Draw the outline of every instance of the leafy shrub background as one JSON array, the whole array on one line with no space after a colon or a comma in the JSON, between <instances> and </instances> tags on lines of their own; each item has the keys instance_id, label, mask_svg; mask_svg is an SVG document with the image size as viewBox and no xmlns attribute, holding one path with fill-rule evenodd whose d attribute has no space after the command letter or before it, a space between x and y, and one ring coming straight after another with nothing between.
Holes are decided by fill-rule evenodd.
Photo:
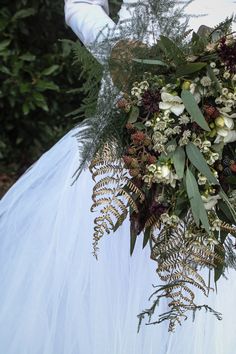
<instances>
[{"instance_id":1,"label":"leafy shrub background","mask_svg":"<svg viewBox=\"0 0 236 354\"><path fill-rule=\"evenodd\" d=\"M20 0L16 1L2 0L0 11L0 151L0 196L1 194L1 184L11 184L12 181L4 182L5 178L15 179L46 150L50 147L76 123L72 118L65 115L79 107L86 94L77 89L84 86L86 71L82 70L82 63L73 65L74 61L72 50L73 42L69 40L61 41L59 39L67 39L76 40L75 36L69 28L64 24L64 0ZM112 8L114 14L120 5L120 0L114 0Z\"/></svg>"}]
</instances>

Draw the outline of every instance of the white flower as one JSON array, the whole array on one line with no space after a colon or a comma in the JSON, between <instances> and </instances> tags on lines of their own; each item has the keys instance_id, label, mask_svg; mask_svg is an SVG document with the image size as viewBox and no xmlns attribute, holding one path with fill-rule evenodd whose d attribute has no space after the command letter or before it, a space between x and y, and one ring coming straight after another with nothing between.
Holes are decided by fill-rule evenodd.
<instances>
[{"instance_id":1,"label":"white flower","mask_svg":"<svg viewBox=\"0 0 236 354\"><path fill-rule=\"evenodd\" d=\"M207 181L207 180L206 176L202 175L203 174L198 173L198 184L201 185L205 185Z\"/></svg>"},{"instance_id":2,"label":"white flower","mask_svg":"<svg viewBox=\"0 0 236 354\"><path fill-rule=\"evenodd\" d=\"M150 122L149 120L145 122L145 126L147 127L151 127L153 125L151 121Z\"/></svg>"},{"instance_id":3,"label":"white flower","mask_svg":"<svg viewBox=\"0 0 236 354\"><path fill-rule=\"evenodd\" d=\"M216 69L213 69L213 71L215 75L219 75L220 71L218 68L214 68Z\"/></svg>"},{"instance_id":4,"label":"white flower","mask_svg":"<svg viewBox=\"0 0 236 354\"><path fill-rule=\"evenodd\" d=\"M200 81L200 82L203 87L207 87L211 85L212 81L211 80L208 76L203 76Z\"/></svg>"},{"instance_id":5,"label":"white flower","mask_svg":"<svg viewBox=\"0 0 236 354\"><path fill-rule=\"evenodd\" d=\"M152 173L153 173L157 170L157 166L154 164L152 164L148 166L148 171Z\"/></svg>"},{"instance_id":6,"label":"white flower","mask_svg":"<svg viewBox=\"0 0 236 354\"><path fill-rule=\"evenodd\" d=\"M220 110L221 116L217 118L216 117L215 124L216 124L217 136L215 140L215 143L220 143L222 140L224 143L228 143L236 141L236 132L234 129L234 123L233 118L236 118L236 113L229 115L225 112L222 110Z\"/></svg>"},{"instance_id":7,"label":"white flower","mask_svg":"<svg viewBox=\"0 0 236 354\"><path fill-rule=\"evenodd\" d=\"M154 182L161 182L165 184L170 184L175 189L176 181L178 178L178 176L172 172L171 168L167 165L161 165L163 166L158 166L157 169L154 174Z\"/></svg>"},{"instance_id":8,"label":"white flower","mask_svg":"<svg viewBox=\"0 0 236 354\"><path fill-rule=\"evenodd\" d=\"M213 165L219 158L219 154L217 153L211 153L211 154L208 160L207 159L207 163L210 165Z\"/></svg>"},{"instance_id":9,"label":"white flower","mask_svg":"<svg viewBox=\"0 0 236 354\"><path fill-rule=\"evenodd\" d=\"M184 114L185 115L181 115L179 118L179 124L184 125L189 123L190 121L190 117Z\"/></svg>"},{"instance_id":10,"label":"white flower","mask_svg":"<svg viewBox=\"0 0 236 354\"><path fill-rule=\"evenodd\" d=\"M225 79L229 79L230 77L230 73L231 72L228 71L224 72L223 76Z\"/></svg>"},{"instance_id":11,"label":"white flower","mask_svg":"<svg viewBox=\"0 0 236 354\"><path fill-rule=\"evenodd\" d=\"M183 112L185 108L183 104L182 99L178 96L171 95L171 94L166 92L162 92L161 95L162 102L159 103L159 108L163 110L169 110L177 116L180 116Z\"/></svg>"},{"instance_id":12,"label":"white flower","mask_svg":"<svg viewBox=\"0 0 236 354\"><path fill-rule=\"evenodd\" d=\"M228 88L222 88L222 94L226 96L227 95L229 91L228 92Z\"/></svg>"},{"instance_id":13,"label":"white flower","mask_svg":"<svg viewBox=\"0 0 236 354\"><path fill-rule=\"evenodd\" d=\"M208 210L212 210L218 202L219 198L220 199L222 198L218 195L210 196L207 197L202 195L202 197L201 195L204 205L205 209Z\"/></svg>"},{"instance_id":14,"label":"white flower","mask_svg":"<svg viewBox=\"0 0 236 354\"><path fill-rule=\"evenodd\" d=\"M215 102L218 106L218 104L222 104L223 100L222 101L222 97L217 97L215 100Z\"/></svg>"},{"instance_id":15,"label":"white flower","mask_svg":"<svg viewBox=\"0 0 236 354\"><path fill-rule=\"evenodd\" d=\"M153 179L152 175L144 175L143 178L144 182L149 185L151 185L152 181L152 177Z\"/></svg>"},{"instance_id":16,"label":"white flower","mask_svg":"<svg viewBox=\"0 0 236 354\"><path fill-rule=\"evenodd\" d=\"M214 69L216 67L216 63L215 62L211 62L210 65L210 67Z\"/></svg>"},{"instance_id":17,"label":"white flower","mask_svg":"<svg viewBox=\"0 0 236 354\"><path fill-rule=\"evenodd\" d=\"M236 81L236 74L234 74L234 76L232 78L233 81Z\"/></svg>"}]
</instances>

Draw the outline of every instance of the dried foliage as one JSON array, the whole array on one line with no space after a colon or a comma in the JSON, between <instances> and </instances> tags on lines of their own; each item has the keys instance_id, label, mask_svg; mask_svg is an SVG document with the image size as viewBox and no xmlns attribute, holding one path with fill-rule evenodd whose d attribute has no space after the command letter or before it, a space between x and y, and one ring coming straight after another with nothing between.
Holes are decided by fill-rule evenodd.
<instances>
[{"instance_id":1,"label":"dried foliage","mask_svg":"<svg viewBox=\"0 0 236 354\"><path fill-rule=\"evenodd\" d=\"M224 264L224 258L214 252L214 246L209 247L208 236L203 229L199 229L199 233L198 237L189 235L189 225L191 224L195 227L192 215L188 212L188 216L175 227L169 226L165 226L159 234L154 225L151 232L152 236L151 257L157 264L157 273L163 284L153 293L151 297L156 296L153 306L149 309L144 311L139 315L140 324L147 314L149 320L149 324L154 324L162 322L165 320L169 320L169 331L173 331L178 323L180 325L183 320L187 319L187 312L194 311L203 307L214 313L219 320L221 317L219 313L205 305L200 305L195 303L195 294L201 292L208 297L209 290L213 290L209 284L208 279L206 279L206 272L202 269L214 269L216 260L220 264ZM168 300L169 311L162 313L157 321L151 322L152 316L157 305L163 297ZM188 225L188 230L185 226Z\"/></svg>"}]
</instances>

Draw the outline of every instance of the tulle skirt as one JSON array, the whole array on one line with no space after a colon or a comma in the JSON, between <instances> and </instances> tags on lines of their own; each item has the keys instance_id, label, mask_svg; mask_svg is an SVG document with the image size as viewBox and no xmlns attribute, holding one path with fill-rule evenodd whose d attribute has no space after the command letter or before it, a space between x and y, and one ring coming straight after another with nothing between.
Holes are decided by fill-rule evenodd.
<instances>
[{"instance_id":1,"label":"tulle skirt","mask_svg":"<svg viewBox=\"0 0 236 354\"><path fill-rule=\"evenodd\" d=\"M150 260L150 251L148 247L142 250L142 238L138 239L133 256L129 255L129 220L114 234L107 236L101 241L98 262L92 255L93 220L95 216L90 210L93 183L88 170L83 171L76 183L72 184L72 177L79 163L79 152L73 129L30 168L10 190L0 203L0 354L7 354L234 354L236 345L235 331L236 327L236 275L231 271L229 280L222 279L218 285L219 290L207 299L199 297L199 301L208 304L223 313L223 320L219 321L213 316L202 311L196 314L195 322L188 320L172 334L168 333L168 322L155 326L143 324L137 334L138 322L137 314L153 304L148 299L158 281L155 271L155 263ZM168 309L167 304L163 300L158 311L162 313Z\"/></svg>"}]
</instances>

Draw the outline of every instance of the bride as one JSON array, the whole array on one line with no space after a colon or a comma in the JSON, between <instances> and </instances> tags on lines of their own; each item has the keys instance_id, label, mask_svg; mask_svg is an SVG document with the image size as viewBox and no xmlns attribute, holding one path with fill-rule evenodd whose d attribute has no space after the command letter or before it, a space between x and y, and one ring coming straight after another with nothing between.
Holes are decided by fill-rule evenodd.
<instances>
[{"instance_id":1,"label":"bride","mask_svg":"<svg viewBox=\"0 0 236 354\"><path fill-rule=\"evenodd\" d=\"M148 246L143 250L139 239L133 257L129 256L129 225L127 221L115 234L105 238L101 243L98 262L92 255L92 240L94 215L90 213L91 197L93 184L88 170L84 170L75 184L71 186L72 176L78 166L79 158L78 146L73 129L27 171L0 202L0 335L0 353L9 354L188 354L234 354L236 343L235 337L236 319L235 303L236 285L236 277L234 273L230 274L230 280L221 279L217 294L211 294L207 300L208 304L223 314L223 321L217 321L213 316L202 312L196 313L195 321L188 320L172 334L168 334L168 324L164 323L158 326L142 326L137 334L138 314L150 305L148 298L153 291L152 284L158 283L155 273L155 263L150 261ZM66 22L87 47L94 42L101 30L104 38L115 25L108 15L108 4L106 0L65 0ZM212 26L233 13L235 6L231 0L196 0L185 10L192 14L210 14L202 18L196 17L191 19L189 27L196 29L203 23L208 26ZM132 18L132 8L127 6L135 0L124 0L119 16L121 21ZM168 307L163 302L160 306L160 312L166 311Z\"/></svg>"}]
</instances>

